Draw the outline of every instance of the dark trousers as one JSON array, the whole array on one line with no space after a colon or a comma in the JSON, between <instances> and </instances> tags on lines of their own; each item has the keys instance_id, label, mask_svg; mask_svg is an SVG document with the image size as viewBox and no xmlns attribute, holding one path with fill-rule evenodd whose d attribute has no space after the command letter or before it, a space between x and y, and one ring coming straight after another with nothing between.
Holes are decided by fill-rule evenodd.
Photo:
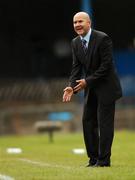
<instances>
[{"instance_id":1,"label":"dark trousers","mask_svg":"<svg viewBox=\"0 0 135 180\"><path fill-rule=\"evenodd\" d=\"M87 154L90 159L90 161L99 161L102 163L106 163L110 162L111 150L112 143L114 134L114 122L115 106L115 102L113 102L107 105L100 102L98 102L98 100L94 94L94 92L89 99L89 100L85 106L84 108L83 119L83 129L85 145L86 145Z\"/></svg>"}]
</instances>

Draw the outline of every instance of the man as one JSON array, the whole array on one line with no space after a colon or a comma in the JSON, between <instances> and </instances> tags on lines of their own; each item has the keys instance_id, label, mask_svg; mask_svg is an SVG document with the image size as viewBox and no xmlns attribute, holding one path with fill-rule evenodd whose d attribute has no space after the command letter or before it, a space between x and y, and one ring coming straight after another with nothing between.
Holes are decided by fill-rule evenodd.
<instances>
[{"instance_id":1,"label":"man","mask_svg":"<svg viewBox=\"0 0 135 180\"><path fill-rule=\"evenodd\" d=\"M116 73L112 58L112 42L109 36L103 32L97 31L91 28L91 20L88 14L84 12L79 12L74 15L73 20L74 31L79 35L71 41L73 60L72 69L70 77L69 84L64 90L63 98L63 102L70 102L72 95L84 89L84 109L82 121L83 123L83 127L84 139L89 160L87 167L91 166L96 167L110 166L111 149L114 133L114 124L115 104L116 100L122 96L122 92L119 80Z\"/></svg>"}]
</instances>

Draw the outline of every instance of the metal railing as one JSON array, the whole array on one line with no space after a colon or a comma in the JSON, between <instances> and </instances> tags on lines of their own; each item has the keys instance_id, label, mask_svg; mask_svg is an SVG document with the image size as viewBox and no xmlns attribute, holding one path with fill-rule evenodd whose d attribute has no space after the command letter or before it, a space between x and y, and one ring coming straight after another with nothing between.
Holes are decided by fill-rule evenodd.
<instances>
[{"instance_id":1,"label":"metal railing","mask_svg":"<svg viewBox=\"0 0 135 180\"><path fill-rule=\"evenodd\" d=\"M66 79L57 79L45 80L41 79L35 80L31 79L27 79L7 80L4 79L0 80L0 99L1 103L3 101L9 102L7 101L40 101L53 102L59 100L61 97L62 99L63 89L66 85L67 81Z\"/></svg>"}]
</instances>

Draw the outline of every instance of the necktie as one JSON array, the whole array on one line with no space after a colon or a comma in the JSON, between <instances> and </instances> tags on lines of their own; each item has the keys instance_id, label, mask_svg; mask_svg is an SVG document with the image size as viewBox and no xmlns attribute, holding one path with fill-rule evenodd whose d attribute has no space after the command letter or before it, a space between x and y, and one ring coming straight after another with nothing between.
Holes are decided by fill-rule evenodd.
<instances>
[{"instance_id":1,"label":"necktie","mask_svg":"<svg viewBox=\"0 0 135 180\"><path fill-rule=\"evenodd\" d=\"M84 39L80 40L82 41L82 46L85 53L87 52L87 41Z\"/></svg>"}]
</instances>

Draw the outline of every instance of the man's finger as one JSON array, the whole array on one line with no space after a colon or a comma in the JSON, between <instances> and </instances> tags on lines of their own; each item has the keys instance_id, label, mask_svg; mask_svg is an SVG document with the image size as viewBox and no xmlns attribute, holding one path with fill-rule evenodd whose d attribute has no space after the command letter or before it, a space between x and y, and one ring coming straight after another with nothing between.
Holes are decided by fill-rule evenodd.
<instances>
[{"instance_id":1,"label":"man's finger","mask_svg":"<svg viewBox=\"0 0 135 180\"><path fill-rule=\"evenodd\" d=\"M64 92L68 89L66 88L62 90L64 91Z\"/></svg>"},{"instance_id":2,"label":"man's finger","mask_svg":"<svg viewBox=\"0 0 135 180\"><path fill-rule=\"evenodd\" d=\"M70 100L70 96L67 96L66 98L66 102L69 102Z\"/></svg>"},{"instance_id":3,"label":"man's finger","mask_svg":"<svg viewBox=\"0 0 135 180\"><path fill-rule=\"evenodd\" d=\"M75 89L81 86L80 85L80 84L77 85L73 88Z\"/></svg>"},{"instance_id":4,"label":"man's finger","mask_svg":"<svg viewBox=\"0 0 135 180\"><path fill-rule=\"evenodd\" d=\"M76 92L80 90L81 88L80 87L76 87L75 89L74 87L74 92Z\"/></svg>"},{"instance_id":5,"label":"man's finger","mask_svg":"<svg viewBox=\"0 0 135 180\"><path fill-rule=\"evenodd\" d=\"M81 82L81 80L76 80L76 82Z\"/></svg>"}]
</instances>

